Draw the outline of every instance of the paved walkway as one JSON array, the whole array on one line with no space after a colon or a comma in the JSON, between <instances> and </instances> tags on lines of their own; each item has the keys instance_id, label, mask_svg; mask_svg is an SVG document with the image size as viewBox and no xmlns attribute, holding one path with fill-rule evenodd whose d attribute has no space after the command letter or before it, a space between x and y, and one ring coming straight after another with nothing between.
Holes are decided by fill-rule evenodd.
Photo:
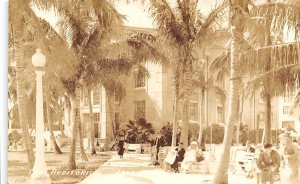
<instances>
[{"instance_id":1,"label":"paved walkway","mask_svg":"<svg viewBox=\"0 0 300 184\"><path fill-rule=\"evenodd\" d=\"M151 163L149 154L125 154L123 159L121 160L118 155L114 154L111 159L87 178L80 183L83 184L92 184L96 183L115 184L185 184L183 183L195 184L208 183L213 177L213 173L209 174L195 174L173 173L169 173L162 170L164 169L154 166L150 165ZM255 179L247 179L244 175L240 174L229 174L229 183L236 184L256 184ZM219 164L215 163L213 166L215 167ZM215 170L214 167L211 171Z\"/></svg>"}]
</instances>

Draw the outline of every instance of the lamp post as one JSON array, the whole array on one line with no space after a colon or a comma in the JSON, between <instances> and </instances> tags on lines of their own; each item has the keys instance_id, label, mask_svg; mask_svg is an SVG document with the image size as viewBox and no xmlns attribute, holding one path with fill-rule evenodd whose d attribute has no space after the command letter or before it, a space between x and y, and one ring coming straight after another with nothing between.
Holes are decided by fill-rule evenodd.
<instances>
[{"instance_id":1,"label":"lamp post","mask_svg":"<svg viewBox=\"0 0 300 184\"><path fill-rule=\"evenodd\" d=\"M48 184L52 183L47 172L44 153L44 121L43 100L42 81L42 77L44 73L44 68L46 61L46 57L42 54L40 49L37 49L35 54L32 57L32 63L35 68L36 78L36 137L35 158L35 162L33 167L33 171L31 175L32 182L30 183L42 183Z\"/></svg>"}]
</instances>

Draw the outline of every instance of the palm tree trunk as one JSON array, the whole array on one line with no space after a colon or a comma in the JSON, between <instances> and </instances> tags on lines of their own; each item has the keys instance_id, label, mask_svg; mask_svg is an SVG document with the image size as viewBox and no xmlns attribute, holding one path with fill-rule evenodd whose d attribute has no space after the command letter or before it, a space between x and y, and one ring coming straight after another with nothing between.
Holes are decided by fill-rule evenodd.
<instances>
[{"instance_id":1,"label":"palm tree trunk","mask_svg":"<svg viewBox=\"0 0 300 184\"><path fill-rule=\"evenodd\" d=\"M205 121L205 115L204 117L205 111L205 90L207 89L203 88L201 90L201 119L199 128L199 132L198 143L200 146L202 142L203 130L202 124L203 125Z\"/></svg>"},{"instance_id":2,"label":"palm tree trunk","mask_svg":"<svg viewBox=\"0 0 300 184\"><path fill-rule=\"evenodd\" d=\"M111 97L107 89L106 91L105 89L106 93L106 142L105 146L106 144L106 150L109 146L109 145L113 139L112 136L113 138L112 131L112 125L111 121L112 121L110 116L107 116L108 113L110 113L110 109L109 104L111 100L110 99Z\"/></svg>"},{"instance_id":3,"label":"palm tree trunk","mask_svg":"<svg viewBox=\"0 0 300 184\"><path fill-rule=\"evenodd\" d=\"M83 135L82 124L80 120L79 119L79 124L78 129L79 137L80 151L82 160L87 161L88 161L88 158L85 152L84 148L83 139Z\"/></svg>"},{"instance_id":4,"label":"palm tree trunk","mask_svg":"<svg viewBox=\"0 0 300 184\"><path fill-rule=\"evenodd\" d=\"M71 107L73 114L71 122L72 126L71 144L70 153L69 159L68 168L72 170L76 169L76 161L75 163L76 155L77 138L78 136L78 129L79 119L78 121L79 115L79 110L77 106L76 105L76 99L74 97L70 97L71 105Z\"/></svg>"},{"instance_id":5,"label":"palm tree trunk","mask_svg":"<svg viewBox=\"0 0 300 184\"><path fill-rule=\"evenodd\" d=\"M271 90L268 85L269 85L269 83L268 81L272 81L271 80L268 76L268 80L264 84L264 89L265 111L266 114L265 119L265 143L271 143L271 102L272 96L270 95L271 91L269 90ZM266 29L265 36L266 34L265 41L265 46L269 46L271 43L271 21L272 20L268 19L266 21ZM266 69L268 72L271 68L271 60L270 62L267 62ZM266 0L267 3L270 3L270 0ZM270 58L270 60L272 59L271 57L268 57L268 59Z\"/></svg>"},{"instance_id":6,"label":"palm tree trunk","mask_svg":"<svg viewBox=\"0 0 300 184\"><path fill-rule=\"evenodd\" d=\"M233 6L241 4L241 2L237 1L233 1L230 8L231 8L230 12L231 16L230 18L232 39L231 44L231 60L230 67L231 65L230 78L229 104L227 121L226 122L225 133L223 143L223 150L222 150L220 163L214 176L213 183L216 184L228 184L228 169L229 165L230 151L233 135L234 124L237 122L238 116L238 104L240 97L240 83L239 60L239 49L241 44L238 38L243 36L243 26L244 28L243 18L240 12L236 10Z\"/></svg>"},{"instance_id":7,"label":"palm tree trunk","mask_svg":"<svg viewBox=\"0 0 300 184\"><path fill-rule=\"evenodd\" d=\"M240 129L242 122L243 109L244 99L244 91L241 95L239 103L239 112L238 116L237 129L236 140L236 144L239 145L240 143Z\"/></svg>"},{"instance_id":8,"label":"palm tree trunk","mask_svg":"<svg viewBox=\"0 0 300 184\"><path fill-rule=\"evenodd\" d=\"M108 96L109 113L110 114L111 126L112 132L111 132L113 136L112 137L114 140L115 138L116 129L115 116L115 94L113 91L110 96Z\"/></svg>"},{"instance_id":9,"label":"palm tree trunk","mask_svg":"<svg viewBox=\"0 0 300 184\"><path fill-rule=\"evenodd\" d=\"M184 79L183 94L184 94L183 101L183 119L182 129L180 139L180 143L181 141L186 148L188 145L189 140L188 139L189 119L189 108L190 104L189 103L189 99L192 88L192 76L191 69L190 66L186 66L187 69L190 69L190 70L187 70L184 75Z\"/></svg>"},{"instance_id":10,"label":"palm tree trunk","mask_svg":"<svg viewBox=\"0 0 300 184\"><path fill-rule=\"evenodd\" d=\"M82 123L80 115L80 90L76 90L76 108L78 108L79 117L78 118L78 129L79 137L78 135L79 141L80 151L82 160L87 161L88 161L88 158L85 152L84 147L83 140L83 136Z\"/></svg>"},{"instance_id":11,"label":"palm tree trunk","mask_svg":"<svg viewBox=\"0 0 300 184\"><path fill-rule=\"evenodd\" d=\"M183 121L181 134L180 138L180 142L182 142L185 148L186 147L188 146L188 136L189 120L189 100L188 95L185 95L184 99L183 100L183 116L182 121Z\"/></svg>"},{"instance_id":12,"label":"palm tree trunk","mask_svg":"<svg viewBox=\"0 0 300 184\"><path fill-rule=\"evenodd\" d=\"M25 83L23 74L24 68L24 56L22 32L23 28L22 24L22 19L17 14L13 17L15 17L14 23L15 27L13 28L14 42L15 50L16 72L17 94L17 99L19 114L19 119L22 131L23 139L25 144L25 148L27 156L28 164L29 168L31 169L33 168L34 160L34 156L32 143L31 138L29 134L28 123L28 119L26 111L26 102L25 87ZM15 6L19 6L15 3L13 3ZM18 8L16 7L16 11Z\"/></svg>"},{"instance_id":13,"label":"palm tree trunk","mask_svg":"<svg viewBox=\"0 0 300 184\"><path fill-rule=\"evenodd\" d=\"M46 99L45 97L46 105L46 110L47 118L48 128L50 132L50 139L54 148L56 154L62 154L62 152L58 146L56 142L55 137L53 131L53 125L51 120L50 111L49 103L48 99L48 95L46 93Z\"/></svg>"},{"instance_id":14,"label":"palm tree trunk","mask_svg":"<svg viewBox=\"0 0 300 184\"><path fill-rule=\"evenodd\" d=\"M271 143L271 95L269 94L265 94L265 109L266 113L265 120L265 143Z\"/></svg>"},{"instance_id":15,"label":"palm tree trunk","mask_svg":"<svg viewBox=\"0 0 300 184\"><path fill-rule=\"evenodd\" d=\"M65 133L64 132L62 121L62 116L59 120L59 125L60 131L62 135L62 137L66 137Z\"/></svg>"},{"instance_id":16,"label":"palm tree trunk","mask_svg":"<svg viewBox=\"0 0 300 184\"><path fill-rule=\"evenodd\" d=\"M95 135L94 131L93 110L91 96L91 90L88 86L88 95L89 111L90 127L89 131L90 139L89 143L90 153L92 155L96 154L96 152L94 144L94 133Z\"/></svg>"},{"instance_id":17,"label":"palm tree trunk","mask_svg":"<svg viewBox=\"0 0 300 184\"><path fill-rule=\"evenodd\" d=\"M170 146L176 146L177 137L178 125L178 114L179 98L179 82L175 80L174 97L174 101L173 118L173 124L172 141L172 145Z\"/></svg>"}]
</instances>

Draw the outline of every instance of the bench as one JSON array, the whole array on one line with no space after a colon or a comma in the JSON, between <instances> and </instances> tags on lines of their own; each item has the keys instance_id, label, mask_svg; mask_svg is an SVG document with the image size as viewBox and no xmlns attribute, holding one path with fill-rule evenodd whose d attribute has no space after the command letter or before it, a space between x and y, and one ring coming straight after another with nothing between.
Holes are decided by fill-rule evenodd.
<instances>
[{"instance_id":1,"label":"bench","mask_svg":"<svg viewBox=\"0 0 300 184\"><path fill-rule=\"evenodd\" d=\"M141 144L126 144L128 145L124 147L126 148L127 146L127 153L130 153L141 154Z\"/></svg>"},{"instance_id":2,"label":"bench","mask_svg":"<svg viewBox=\"0 0 300 184\"><path fill-rule=\"evenodd\" d=\"M142 144L142 151L143 149L142 153L145 154L150 154L152 150L151 144Z\"/></svg>"},{"instance_id":3,"label":"bench","mask_svg":"<svg viewBox=\"0 0 300 184\"><path fill-rule=\"evenodd\" d=\"M236 153L236 156L235 163L237 166L237 168L243 170L241 171L249 172L252 168L252 166L255 160L255 153L251 153L244 151L240 151Z\"/></svg>"},{"instance_id":4,"label":"bench","mask_svg":"<svg viewBox=\"0 0 300 184\"><path fill-rule=\"evenodd\" d=\"M203 152L204 160L200 162L196 162L191 166L191 170L187 173L202 173L206 174L209 173L209 164L211 159L210 152ZM161 167L165 168L165 170L169 170L170 169L170 165L166 165L166 163L164 161L171 147L164 147L164 149L160 150L159 155L159 162ZM182 162L178 162L179 170ZM174 148L172 148L172 149L176 149Z\"/></svg>"}]
</instances>

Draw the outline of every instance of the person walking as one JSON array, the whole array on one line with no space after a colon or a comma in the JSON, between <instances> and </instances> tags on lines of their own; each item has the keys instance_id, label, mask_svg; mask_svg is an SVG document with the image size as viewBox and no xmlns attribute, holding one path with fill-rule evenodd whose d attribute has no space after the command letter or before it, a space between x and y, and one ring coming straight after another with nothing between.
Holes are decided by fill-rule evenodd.
<instances>
[{"instance_id":1,"label":"person walking","mask_svg":"<svg viewBox=\"0 0 300 184\"><path fill-rule=\"evenodd\" d=\"M124 136L122 136L124 135L120 136L118 143L118 154L120 157L120 159L123 159L124 149L125 151L124 145L125 141L124 140Z\"/></svg>"},{"instance_id":2,"label":"person walking","mask_svg":"<svg viewBox=\"0 0 300 184\"><path fill-rule=\"evenodd\" d=\"M161 147L164 147L164 140L161 134L162 133L158 133L156 138L155 141L156 156L155 159L156 159L154 164L152 165L158 166L159 164L158 155L159 157L159 152Z\"/></svg>"},{"instance_id":3,"label":"person walking","mask_svg":"<svg viewBox=\"0 0 300 184\"><path fill-rule=\"evenodd\" d=\"M274 176L278 173L280 164L280 157L277 151L272 149L272 144L268 143L267 142L264 146L264 150L260 153L259 157L256 162L257 162L257 167L261 170L260 175L261 183L264 184L266 184L268 180L270 184L273 184L274 182Z\"/></svg>"}]
</instances>

